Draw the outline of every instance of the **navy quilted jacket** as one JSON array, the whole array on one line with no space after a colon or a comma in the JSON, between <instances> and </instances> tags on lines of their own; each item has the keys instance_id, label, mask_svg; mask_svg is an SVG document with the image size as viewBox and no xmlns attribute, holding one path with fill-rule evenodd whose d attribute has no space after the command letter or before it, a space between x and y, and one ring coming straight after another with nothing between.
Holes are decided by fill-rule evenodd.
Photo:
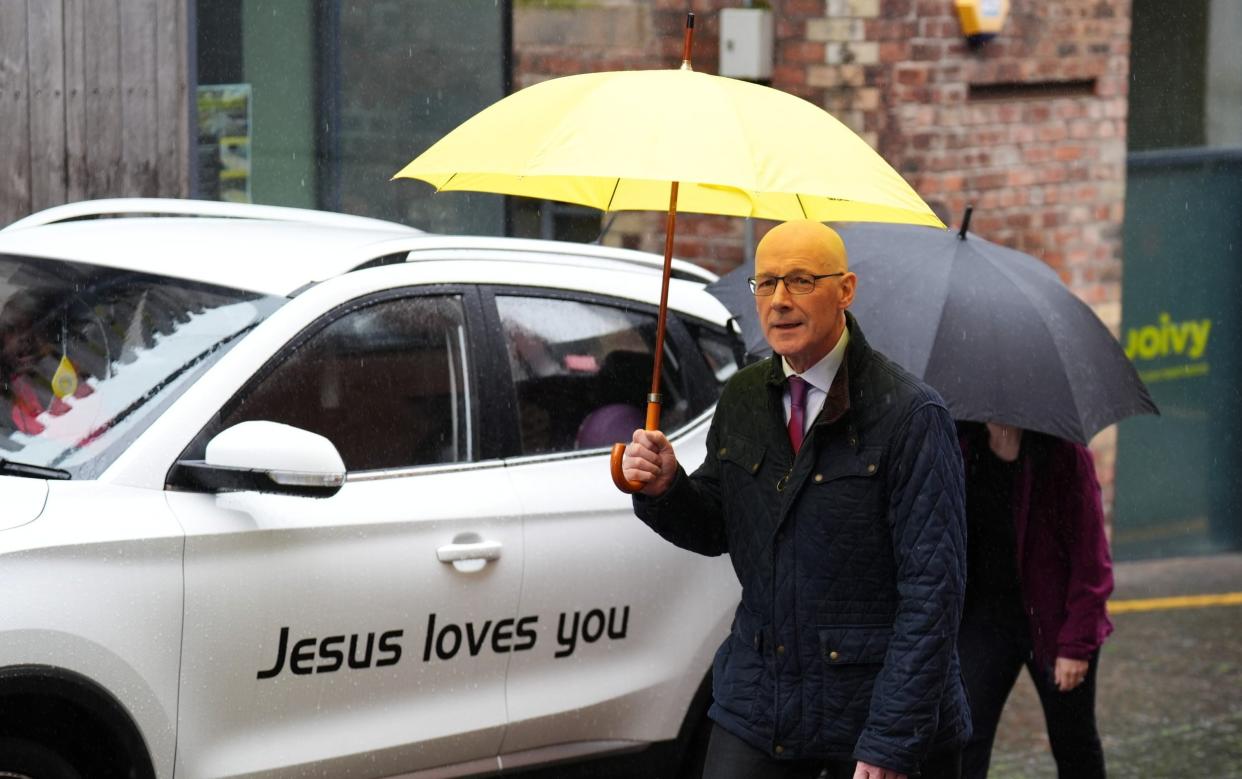
<instances>
[{"instance_id":1,"label":"navy quilted jacket","mask_svg":"<svg viewBox=\"0 0 1242 779\"><path fill-rule=\"evenodd\" d=\"M963 470L954 425L939 395L868 346L853 317L846 314L850 335L846 358L796 458L788 441L782 404L784 378L779 356L745 368L727 383L715 414L705 462L692 476L680 471L668 492L656 499L635 496L635 511L641 519L673 544L706 555L729 554L744 591L730 633L715 657L712 718L724 728L777 758L827 758L860 760L912 774L929 752L962 744L971 728L955 646L963 598L966 562Z\"/></svg>"}]
</instances>

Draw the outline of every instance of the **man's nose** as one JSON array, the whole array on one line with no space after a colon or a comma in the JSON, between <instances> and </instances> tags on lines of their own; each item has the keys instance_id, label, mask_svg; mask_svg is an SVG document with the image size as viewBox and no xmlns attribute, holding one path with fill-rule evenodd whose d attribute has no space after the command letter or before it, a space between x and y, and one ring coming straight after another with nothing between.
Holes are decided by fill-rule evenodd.
<instances>
[{"instance_id":1,"label":"man's nose","mask_svg":"<svg viewBox=\"0 0 1242 779\"><path fill-rule=\"evenodd\" d=\"M782 278L778 282L771 298L771 305L775 307L788 308L791 302L790 298L791 294Z\"/></svg>"}]
</instances>

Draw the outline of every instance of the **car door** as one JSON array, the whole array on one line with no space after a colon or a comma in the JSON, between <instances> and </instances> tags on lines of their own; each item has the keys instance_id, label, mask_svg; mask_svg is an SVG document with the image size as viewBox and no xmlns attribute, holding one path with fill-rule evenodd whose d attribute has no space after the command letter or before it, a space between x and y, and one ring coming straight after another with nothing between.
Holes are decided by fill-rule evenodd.
<instances>
[{"instance_id":1,"label":"car door","mask_svg":"<svg viewBox=\"0 0 1242 779\"><path fill-rule=\"evenodd\" d=\"M696 556L667 544L633 515L630 498L613 487L609 472L609 448L643 425L642 407L649 388L656 315L645 306L602 298L591 300L507 288L494 294L495 331L503 339L520 433L508 465L524 513L526 570L519 613L538 616L539 642L534 651L512 657L507 684L510 723L501 752L506 769L556 757L630 746L635 742L673 738L727 628L740 591L727 559ZM693 368L670 337L664 359L662 427L673 434L679 458L690 470L701 460L716 382L704 361ZM670 319L670 332L683 330Z\"/></svg>"},{"instance_id":2,"label":"car door","mask_svg":"<svg viewBox=\"0 0 1242 779\"><path fill-rule=\"evenodd\" d=\"M445 289L390 293L353 302L308 327L224 407L185 454L201 458L207 438L239 422L266 419L323 434L337 446L348 471L345 485L331 498L313 498L246 492L209 494L170 490L167 498L186 530L185 607L177 762L178 777L288 776L292 770L317 775L379 777L449 765L493 769L505 725L504 674L509 658L530 648L530 628L515 621L524 555L520 511L504 464L481 455L480 409L486 380L476 360L469 312L478 307L469 289Z\"/></svg>"}]
</instances>

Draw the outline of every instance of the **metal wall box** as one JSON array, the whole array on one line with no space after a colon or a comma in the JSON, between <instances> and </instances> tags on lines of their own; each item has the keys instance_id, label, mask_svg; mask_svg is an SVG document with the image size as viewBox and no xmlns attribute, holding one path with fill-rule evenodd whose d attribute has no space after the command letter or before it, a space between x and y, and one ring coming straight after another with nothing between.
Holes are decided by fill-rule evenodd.
<instances>
[{"instance_id":1,"label":"metal wall box","mask_svg":"<svg viewBox=\"0 0 1242 779\"><path fill-rule=\"evenodd\" d=\"M720 10L720 52L719 75L755 81L767 80L771 78L773 66L774 32L773 14L769 9L747 8L726 8Z\"/></svg>"}]
</instances>

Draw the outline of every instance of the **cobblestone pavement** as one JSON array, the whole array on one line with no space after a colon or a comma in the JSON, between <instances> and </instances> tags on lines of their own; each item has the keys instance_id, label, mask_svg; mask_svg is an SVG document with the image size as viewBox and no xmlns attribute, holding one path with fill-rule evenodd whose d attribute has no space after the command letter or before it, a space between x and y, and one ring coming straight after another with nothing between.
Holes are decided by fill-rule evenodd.
<instances>
[{"instance_id":1,"label":"cobblestone pavement","mask_svg":"<svg viewBox=\"0 0 1242 779\"><path fill-rule=\"evenodd\" d=\"M1189 776L1242 778L1242 604L1120 612L1113 615L1115 631L1103 648L1098 681L1097 713L1110 776L1154 778ZM1186 595L1242 592L1242 555L1217 556L1116 564L1115 602ZM1035 689L1023 673L1001 720L990 775L992 779L1056 777Z\"/></svg>"}]
</instances>

